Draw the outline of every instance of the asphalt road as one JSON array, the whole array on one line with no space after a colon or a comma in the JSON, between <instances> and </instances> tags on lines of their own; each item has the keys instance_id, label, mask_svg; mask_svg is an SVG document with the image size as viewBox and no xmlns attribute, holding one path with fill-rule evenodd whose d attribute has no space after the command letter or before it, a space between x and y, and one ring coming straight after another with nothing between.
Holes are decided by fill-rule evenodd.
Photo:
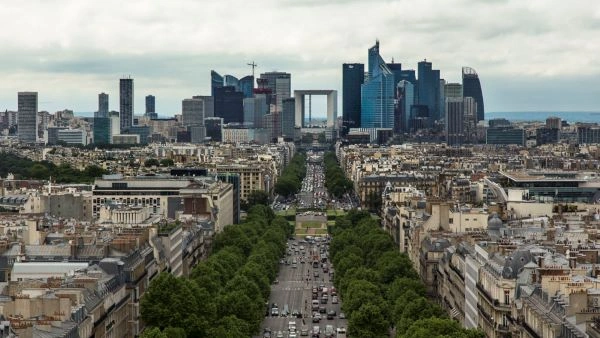
<instances>
[{"instance_id":1,"label":"asphalt road","mask_svg":"<svg viewBox=\"0 0 600 338\"><path fill-rule=\"evenodd\" d=\"M302 313L303 318L281 317L275 317L269 316L265 318L261 327L261 336L265 328L270 328L273 333L273 338L278 331L282 331L285 338L289 337L288 327L290 320L296 323L298 337L301 337L300 333L303 326L309 330L309 337L311 337L313 326L319 326L321 331L320 337L324 337L324 333L326 325L333 325L334 330L338 327L347 327L347 319L339 319L341 300L339 304L332 304L332 298L330 294L328 304L319 304L326 308L328 313L331 309L336 311L336 317L332 320L328 320L326 314L322 314L322 320L318 323L312 323L312 316L311 306L312 296L312 287L322 285L330 290L333 286L328 274L324 273L320 265L318 268L313 268L309 258L307 258L305 264L299 263L303 255L301 250L298 255L292 249L292 255L285 258L291 261L295 258L298 262L295 269L292 264L288 265L280 264L280 270L278 276L279 282L271 286L271 296L269 302L269 306L273 303L277 304L281 313L287 303L290 313L296 310ZM298 249L301 245L305 246L306 257L309 257L312 246L306 243L304 245L297 240L288 242L288 247L293 248L292 243L296 243ZM318 271L319 276L315 281L314 271ZM323 293L319 292L319 301ZM308 275L311 281L306 281ZM315 244L314 248L318 249Z\"/></svg>"}]
</instances>

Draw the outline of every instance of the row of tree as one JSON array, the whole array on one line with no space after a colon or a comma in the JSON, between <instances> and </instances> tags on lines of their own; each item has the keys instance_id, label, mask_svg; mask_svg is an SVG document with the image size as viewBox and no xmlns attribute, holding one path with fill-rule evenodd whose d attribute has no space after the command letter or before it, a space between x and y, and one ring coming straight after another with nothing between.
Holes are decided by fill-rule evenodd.
<instances>
[{"instance_id":1,"label":"row of tree","mask_svg":"<svg viewBox=\"0 0 600 338\"><path fill-rule=\"evenodd\" d=\"M339 165L336 157L334 152L328 152L324 154L325 177L325 185L330 194L337 198L341 197L344 194L352 190L353 186L352 182L346 177L343 171Z\"/></svg>"},{"instance_id":2,"label":"row of tree","mask_svg":"<svg viewBox=\"0 0 600 338\"><path fill-rule=\"evenodd\" d=\"M68 163L63 163L58 166L51 162L47 161L33 161L27 158L18 156L12 153L0 152L0 176L5 177L10 173L14 174L17 179L32 179L47 180L51 177L54 182L59 183L92 183L94 179L108 173L102 168L95 165L89 165L83 170L79 170L72 167Z\"/></svg>"},{"instance_id":3,"label":"row of tree","mask_svg":"<svg viewBox=\"0 0 600 338\"><path fill-rule=\"evenodd\" d=\"M302 180L304 179L306 172L306 154L301 152L297 152L283 171L274 187L275 193L283 196L288 197L298 193L302 186Z\"/></svg>"},{"instance_id":4,"label":"row of tree","mask_svg":"<svg viewBox=\"0 0 600 338\"><path fill-rule=\"evenodd\" d=\"M352 210L344 217L337 219L330 248L331 257L335 270L335 284L343 300L342 308L349 318L348 335L362 338L379 337L389 337L391 328L395 327L396 337L417 338L453 337L466 338L483 338L484 334L480 331L463 329L458 322L448 318L441 307L427 299L425 288L407 256L398 251L391 237L379 228L377 221L372 218L368 212Z\"/></svg>"},{"instance_id":5,"label":"row of tree","mask_svg":"<svg viewBox=\"0 0 600 338\"><path fill-rule=\"evenodd\" d=\"M257 333L265 313L271 285L278 272L278 261L285 251L286 238L291 234L291 229L285 219L275 216L269 207L262 205L256 205L249 210L245 223L238 225L229 225L215 237L210 257L196 266L188 278L177 278L166 272L161 273L151 284L141 301L141 314L144 321L149 327L144 331L143 338L187 337L250 337Z\"/></svg>"}]
</instances>

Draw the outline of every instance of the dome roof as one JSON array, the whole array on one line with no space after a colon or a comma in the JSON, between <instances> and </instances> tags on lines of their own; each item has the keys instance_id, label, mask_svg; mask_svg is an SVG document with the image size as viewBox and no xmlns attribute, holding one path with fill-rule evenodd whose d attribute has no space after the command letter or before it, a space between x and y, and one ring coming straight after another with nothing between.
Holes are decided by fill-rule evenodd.
<instances>
[{"instance_id":1,"label":"dome roof","mask_svg":"<svg viewBox=\"0 0 600 338\"><path fill-rule=\"evenodd\" d=\"M503 225L503 223L496 213L494 213L490 219L488 221L488 230L496 230L500 229Z\"/></svg>"}]
</instances>

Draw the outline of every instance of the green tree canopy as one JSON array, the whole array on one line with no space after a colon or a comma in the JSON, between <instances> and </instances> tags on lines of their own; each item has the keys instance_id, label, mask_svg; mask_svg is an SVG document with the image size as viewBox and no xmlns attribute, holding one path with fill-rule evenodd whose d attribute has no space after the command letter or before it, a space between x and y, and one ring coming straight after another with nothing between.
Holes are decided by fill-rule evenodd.
<instances>
[{"instance_id":1,"label":"green tree canopy","mask_svg":"<svg viewBox=\"0 0 600 338\"><path fill-rule=\"evenodd\" d=\"M155 158L150 158L144 161L144 166L147 167L159 166L160 164L159 160Z\"/></svg>"}]
</instances>

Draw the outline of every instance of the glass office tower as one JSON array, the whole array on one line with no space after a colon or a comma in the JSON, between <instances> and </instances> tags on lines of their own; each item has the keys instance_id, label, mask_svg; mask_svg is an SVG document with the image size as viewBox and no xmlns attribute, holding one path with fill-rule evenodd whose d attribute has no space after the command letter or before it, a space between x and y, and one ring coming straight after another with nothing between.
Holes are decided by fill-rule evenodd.
<instances>
[{"instance_id":1,"label":"glass office tower","mask_svg":"<svg viewBox=\"0 0 600 338\"><path fill-rule=\"evenodd\" d=\"M342 114L343 118L343 125L342 134L347 134L350 128L359 128L361 125L361 86L364 82L364 64L358 63L354 63L352 64L343 64L343 79L342 96L343 110Z\"/></svg>"},{"instance_id":2,"label":"glass office tower","mask_svg":"<svg viewBox=\"0 0 600 338\"><path fill-rule=\"evenodd\" d=\"M376 45L369 49L369 80L361 86L361 128L394 128L395 82L394 75L379 54L379 43L377 40Z\"/></svg>"},{"instance_id":3,"label":"glass office tower","mask_svg":"<svg viewBox=\"0 0 600 338\"><path fill-rule=\"evenodd\" d=\"M484 120L485 114L484 103L480 81L477 73L473 68L467 67L462 67L463 95L465 97L473 97L477 105L477 121Z\"/></svg>"}]
</instances>

